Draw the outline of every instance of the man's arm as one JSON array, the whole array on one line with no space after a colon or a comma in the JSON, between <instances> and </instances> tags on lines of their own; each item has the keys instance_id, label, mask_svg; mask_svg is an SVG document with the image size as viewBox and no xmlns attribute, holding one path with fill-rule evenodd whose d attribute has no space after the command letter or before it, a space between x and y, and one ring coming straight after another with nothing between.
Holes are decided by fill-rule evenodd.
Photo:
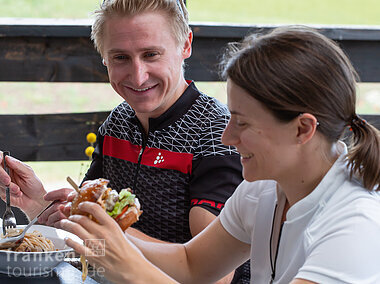
<instances>
[{"instance_id":1,"label":"man's arm","mask_svg":"<svg viewBox=\"0 0 380 284\"><path fill-rule=\"evenodd\" d=\"M308 281L310 280L300 279L295 279L289 284L316 284L316 282Z\"/></svg>"},{"instance_id":2,"label":"man's arm","mask_svg":"<svg viewBox=\"0 0 380 284\"><path fill-rule=\"evenodd\" d=\"M53 200L61 200L45 211L39 218L38 221L41 224L45 224L51 226L57 226L59 220L67 217L61 212L60 208L64 206L68 195L73 189L66 188L58 189L47 193L42 183L30 166L12 157L8 156L6 158L10 171L10 175L9 177L1 166L0 169L0 180L1 196L4 200L5 196L4 187L9 186L11 194L11 201L12 205L17 207L24 211L28 218L32 219ZM0 163L2 160L2 153L0 156Z\"/></svg>"},{"instance_id":3,"label":"man's arm","mask_svg":"<svg viewBox=\"0 0 380 284\"><path fill-rule=\"evenodd\" d=\"M0 184L1 198L5 200L5 188L7 185L10 189L12 205L20 208L27 214L30 219L33 219L49 202L45 201L43 197L46 193L43 185L30 166L8 155L5 159L10 170L10 175L7 174L4 169L0 166ZM0 164L2 164L3 155L1 151L0 154Z\"/></svg>"},{"instance_id":4,"label":"man's arm","mask_svg":"<svg viewBox=\"0 0 380 284\"><path fill-rule=\"evenodd\" d=\"M233 154L226 154L226 155L206 157L198 160L194 164L194 170L191 181L191 196L192 200L198 200L197 205L193 206L190 211L189 218L190 228L192 236L194 237L210 224L216 217L220 213L221 207L232 194L242 179L240 159L239 155ZM230 284L234 276L235 271L233 271L217 282L219 284Z\"/></svg>"},{"instance_id":5,"label":"man's arm","mask_svg":"<svg viewBox=\"0 0 380 284\"><path fill-rule=\"evenodd\" d=\"M191 233L193 237L200 233L203 229L207 227L216 217L216 216L207 210L203 208L198 206L195 206L190 210L189 219ZM227 275L215 283L219 284L230 283L231 283L232 280L234 276L235 271L233 271Z\"/></svg>"},{"instance_id":6,"label":"man's arm","mask_svg":"<svg viewBox=\"0 0 380 284\"><path fill-rule=\"evenodd\" d=\"M126 235L132 236L141 240L149 242L162 243L169 243L164 241L163 241L156 238L151 237L138 230L134 228L130 227L125 232Z\"/></svg>"}]
</instances>

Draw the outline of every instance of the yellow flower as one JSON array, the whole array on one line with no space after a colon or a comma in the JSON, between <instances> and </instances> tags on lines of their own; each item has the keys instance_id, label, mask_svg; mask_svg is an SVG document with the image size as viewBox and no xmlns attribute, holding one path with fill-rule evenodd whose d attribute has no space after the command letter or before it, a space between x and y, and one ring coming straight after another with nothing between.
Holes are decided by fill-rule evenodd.
<instances>
[{"instance_id":1,"label":"yellow flower","mask_svg":"<svg viewBox=\"0 0 380 284\"><path fill-rule=\"evenodd\" d=\"M90 132L90 133L87 134L86 138L89 143L94 143L96 141L96 137L97 138L95 133Z\"/></svg>"},{"instance_id":2,"label":"yellow flower","mask_svg":"<svg viewBox=\"0 0 380 284\"><path fill-rule=\"evenodd\" d=\"M94 147L90 146L88 146L85 150L85 154L90 158L91 158L94 151L95 150Z\"/></svg>"}]
</instances>

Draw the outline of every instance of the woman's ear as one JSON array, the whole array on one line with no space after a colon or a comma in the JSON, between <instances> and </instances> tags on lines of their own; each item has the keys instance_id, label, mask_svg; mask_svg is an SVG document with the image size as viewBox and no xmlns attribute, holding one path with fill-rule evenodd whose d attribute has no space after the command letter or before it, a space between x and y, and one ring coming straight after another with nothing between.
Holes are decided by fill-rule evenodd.
<instances>
[{"instance_id":1,"label":"woman's ear","mask_svg":"<svg viewBox=\"0 0 380 284\"><path fill-rule=\"evenodd\" d=\"M298 145L299 144L303 144L307 142L314 136L318 122L315 116L311 114L307 113L301 113L297 118L298 126L297 137L296 137Z\"/></svg>"},{"instance_id":2,"label":"woman's ear","mask_svg":"<svg viewBox=\"0 0 380 284\"><path fill-rule=\"evenodd\" d=\"M105 59L103 58L102 60L102 64L105 66L107 66Z\"/></svg>"}]
</instances>

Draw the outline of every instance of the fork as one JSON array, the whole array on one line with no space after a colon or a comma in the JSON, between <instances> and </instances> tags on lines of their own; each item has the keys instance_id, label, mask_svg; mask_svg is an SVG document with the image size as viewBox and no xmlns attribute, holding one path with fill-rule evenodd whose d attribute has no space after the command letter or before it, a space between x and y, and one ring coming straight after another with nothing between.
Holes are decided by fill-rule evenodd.
<instances>
[{"instance_id":1,"label":"fork","mask_svg":"<svg viewBox=\"0 0 380 284\"><path fill-rule=\"evenodd\" d=\"M0 249L10 248L19 246L22 242L25 236L25 233L29 230L31 226L35 224L40 216L49 208L54 204L58 202L60 200L54 200L39 213L26 227L24 227L22 232L18 235L12 237L0 238Z\"/></svg>"},{"instance_id":2,"label":"fork","mask_svg":"<svg viewBox=\"0 0 380 284\"><path fill-rule=\"evenodd\" d=\"M3 224L2 222L3 234L5 237L8 228L16 228L17 224L16 223L16 219L10 205L10 190L8 186L6 188L6 209L3 216ZM9 170L6 164L6 156L11 154L7 151L3 151L3 165L4 169L9 176Z\"/></svg>"}]
</instances>

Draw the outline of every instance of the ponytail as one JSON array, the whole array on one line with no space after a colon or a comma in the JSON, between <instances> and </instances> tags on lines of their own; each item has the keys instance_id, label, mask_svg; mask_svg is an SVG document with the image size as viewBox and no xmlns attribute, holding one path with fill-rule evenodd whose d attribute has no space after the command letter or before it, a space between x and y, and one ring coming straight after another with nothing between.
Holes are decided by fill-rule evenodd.
<instances>
[{"instance_id":1,"label":"ponytail","mask_svg":"<svg viewBox=\"0 0 380 284\"><path fill-rule=\"evenodd\" d=\"M349 150L347 155L349 166L351 170L351 178L354 174L362 179L364 187L370 190L380 190L380 131L360 117L356 115L354 115L351 120L350 129L353 134L351 138Z\"/></svg>"},{"instance_id":2,"label":"ponytail","mask_svg":"<svg viewBox=\"0 0 380 284\"><path fill-rule=\"evenodd\" d=\"M330 143L336 143L343 135L347 125L351 126L353 136L347 156L351 177L356 176L362 180L363 186L369 190L380 190L380 131L360 118L355 114L356 104L356 83L359 78L349 59L336 43L312 29L300 26L278 27L266 35L250 35L240 44L230 44L222 63L222 77L230 79L255 99L262 103L279 121L290 121L300 113L309 113L315 115L320 124L316 130Z\"/></svg>"}]
</instances>

